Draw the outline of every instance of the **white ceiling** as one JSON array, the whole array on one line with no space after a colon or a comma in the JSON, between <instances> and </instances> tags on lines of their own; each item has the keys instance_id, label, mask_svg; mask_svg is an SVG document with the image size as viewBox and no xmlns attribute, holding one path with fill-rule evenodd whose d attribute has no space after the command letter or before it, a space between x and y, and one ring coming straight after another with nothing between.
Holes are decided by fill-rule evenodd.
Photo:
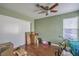
<instances>
[{"instance_id":1,"label":"white ceiling","mask_svg":"<svg viewBox=\"0 0 79 59\"><path fill-rule=\"evenodd\" d=\"M38 10L40 9L35 6L37 4L33 3L8 3L2 4L1 2L0 6L10 10L15 11L21 14L29 16L29 17L33 17L35 19L39 19L40 18L52 16L66 13L74 11L79 10L79 3L59 3L59 5L57 9L58 9L58 12L56 13L52 13L47 16L44 14L37 14L39 13L34 11L37 10ZM44 3L41 5L47 5L51 6L53 4L48 3Z\"/></svg>"}]
</instances>

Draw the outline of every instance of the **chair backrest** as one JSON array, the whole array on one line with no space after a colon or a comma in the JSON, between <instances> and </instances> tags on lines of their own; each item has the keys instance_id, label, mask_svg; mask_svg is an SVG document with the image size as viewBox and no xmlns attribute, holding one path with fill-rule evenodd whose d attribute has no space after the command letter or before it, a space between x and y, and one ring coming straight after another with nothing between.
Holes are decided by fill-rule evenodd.
<instances>
[{"instance_id":1,"label":"chair backrest","mask_svg":"<svg viewBox=\"0 0 79 59\"><path fill-rule=\"evenodd\" d=\"M38 40L38 33L32 32L27 32L25 33L26 45L32 44L30 45L36 44L36 40Z\"/></svg>"}]
</instances>

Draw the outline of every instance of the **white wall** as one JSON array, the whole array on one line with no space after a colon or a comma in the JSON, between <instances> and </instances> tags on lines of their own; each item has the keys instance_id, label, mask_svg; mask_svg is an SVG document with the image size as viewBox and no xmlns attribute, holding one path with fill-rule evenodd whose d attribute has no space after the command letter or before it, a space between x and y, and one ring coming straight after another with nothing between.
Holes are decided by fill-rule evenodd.
<instances>
[{"instance_id":1,"label":"white wall","mask_svg":"<svg viewBox=\"0 0 79 59\"><path fill-rule=\"evenodd\" d=\"M30 32L30 22L18 19L6 16L0 15L0 44L3 43L8 42L12 42L14 45L14 47L18 47L17 46L25 44L25 32Z\"/></svg>"}]
</instances>

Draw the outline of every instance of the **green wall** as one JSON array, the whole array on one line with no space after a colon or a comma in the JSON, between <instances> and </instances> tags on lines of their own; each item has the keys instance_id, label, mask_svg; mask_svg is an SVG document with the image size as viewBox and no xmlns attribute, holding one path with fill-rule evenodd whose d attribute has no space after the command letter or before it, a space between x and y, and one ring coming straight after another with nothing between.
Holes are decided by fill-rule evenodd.
<instances>
[{"instance_id":1,"label":"green wall","mask_svg":"<svg viewBox=\"0 0 79 59\"><path fill-rule=\"evenodd\" d=\"M79 38L79 17L78 18L78 40ZM79 12L78 11L78 16L79 16Z\"/></svg>"},{"instance_id":2,"label":"green wall","mask_svg":"<svg viewBox=\"0 0 79 59\"><path fill-rule=\"evenodd\" d=\"M0 6L0 14L3 15L16 18L27 21L30 21L31 23L31 31L34 31L34 19L28 16L23 15L14 11L4 8Z\"/></svg>"},{"instance_id":3,"label":"green wall","mask_svg":"<svg viewBox=\"0 0 79 59\"><path fill-rule=\"evenodd\" d=\"M55 16L49 17L38 19L35 20L35 31L39 33L39 36L44 40L50 41L54 43L56 43L62 41L62 38L59 38L59 36L63 36L63 19L68 18L74 17L77 16L79 17L79 11L74 11L76 12L72 12L68 13Z\"/></svg>"}]
</instances>

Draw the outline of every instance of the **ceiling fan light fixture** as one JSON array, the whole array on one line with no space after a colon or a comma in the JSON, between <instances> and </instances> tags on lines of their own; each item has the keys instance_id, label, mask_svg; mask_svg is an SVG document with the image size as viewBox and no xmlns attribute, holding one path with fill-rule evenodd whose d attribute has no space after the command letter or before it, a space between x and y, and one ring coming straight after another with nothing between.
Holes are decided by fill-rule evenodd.
<instances>
[{"instance_id":1,"label":"ceiling fan light fixture","mask_svg":"<svg viewBox=\"0 0 79 59\"><path fill-rule=\"evenodd\" d=\"M43 9L43 12L42 11L42 10L41 10L40 14L45 13L46 15L46 16L50 14L52 13L50 12L57 12L57 10L54 10L56 6L57 8L58 4L59 3L54 3L51 7L38 4L36 4L36 6L42 9Z\"/></svg>"}]
</instances>

